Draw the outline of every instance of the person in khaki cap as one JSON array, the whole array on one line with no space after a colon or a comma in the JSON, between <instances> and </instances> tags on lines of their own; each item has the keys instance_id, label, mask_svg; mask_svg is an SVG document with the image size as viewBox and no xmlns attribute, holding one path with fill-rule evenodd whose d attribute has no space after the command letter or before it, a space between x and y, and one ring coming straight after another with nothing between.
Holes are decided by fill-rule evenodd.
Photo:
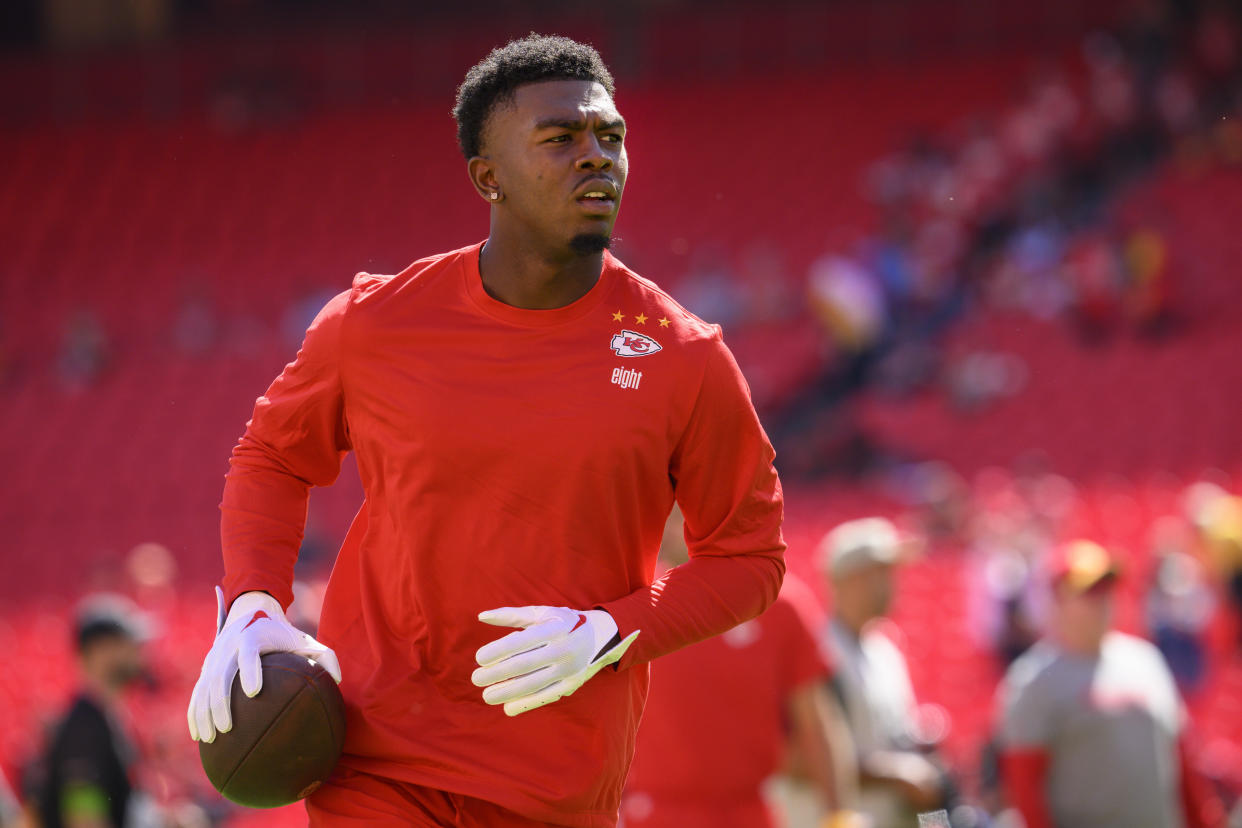
<instances>
[{"instance_id":1,"label":"person in khaki cap","mask_svg":"<svg viewBox=\"0 0 1242 828\"><path fill-rule=\"evenodd\" d=\"M1012 664L999 690L1001 770L1008 796L1030 828L1205 828L1224 824L1223 810L1202 778L1188 766L1184 739L1186 714L1171 674L1155 646L1146 641L1111 629L1119 569L1117 558L1095 542L1077 540L1056 548L1048 561L1053 610L1047 635Z\"/></svg>"},{"instance_id":2,"label":"person in khaki cap","mask_svg":"<svg viewBox=\"0 0 1242 828\"><path fill-rule=\"evenodd\" d=\"M885 518L870 517L841 524L827 534L819 546L820 566L827 579L833 611L824 641L837 668L834 680L856 746L861 785L858 810L867 815L876 828L903 828L916 825L917 813L944 807L947 790L944 772L921 751L916 700L904 655L876 622L887 613L892 602L894 570L899 563L903 544L894 525Z\"/></svg>"}]
</instances>

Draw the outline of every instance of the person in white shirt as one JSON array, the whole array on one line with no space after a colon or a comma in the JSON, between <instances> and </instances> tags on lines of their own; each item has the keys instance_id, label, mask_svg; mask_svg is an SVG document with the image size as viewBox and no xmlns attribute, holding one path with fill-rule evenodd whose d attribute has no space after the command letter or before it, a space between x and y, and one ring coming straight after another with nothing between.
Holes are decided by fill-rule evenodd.
<instances>
[{"instance_id":1,"label":"person in white shirt","mask_svg":"<svg viewBox=\"0 0 1242 828\"><path fill-rule=\"evenodd\" d=\"M918 812L945 807L947 779L942 771L920 750L916 720L917 705L904 656L877 623L889 609L893 593L893 571L899 562L900 540L895 527L886 519L873 517L844 523L827 534L820 546L820 564L832 595L833 612L826 631L825 643L837 668L835 680L858 753L861 788L858 809L872 819L874 828L905 828L916 824Z\"/></svg>"}]
</instances>

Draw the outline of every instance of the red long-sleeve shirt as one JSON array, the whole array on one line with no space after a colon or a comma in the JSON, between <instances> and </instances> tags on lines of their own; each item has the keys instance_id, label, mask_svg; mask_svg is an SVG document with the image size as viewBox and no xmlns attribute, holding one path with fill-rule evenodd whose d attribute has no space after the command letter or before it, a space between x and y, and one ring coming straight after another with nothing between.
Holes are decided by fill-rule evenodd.
<instances>
[{"instance_id":1,"label":"red long-sleeve shirt","mask_svg":"<svg viewBox=\"0 0 1242 828\"><path fill-rule=\"evenodd\" d=\"M556 310L521 310L494 300L482 286L477 245L417 262L395 277L359 274L352 289L334 298L314 321L299 354L261 398L231 461L221 509L227 599L249 590L266 590L287 606L310 486L334 481L345 451L355 451L366 498L337 558L324 602L319 637L339 654L348 713L345 764L356 769L478 797L551 823L592 827L613 825L647 687L646 661L755 617L775 599L783 575L782 498L769 443L758 422L745 384L716 326L707 325L607 254L600 281L580 300ZM604 607L623 632L643 631L616 670L604 670L569 698L511 719L486 703L470 680L476 648L506 632L475 620L484 609L531 604ZM685 515L692 561L651 583L664 521L675 496Z\"/></svg>"}]
</instances>

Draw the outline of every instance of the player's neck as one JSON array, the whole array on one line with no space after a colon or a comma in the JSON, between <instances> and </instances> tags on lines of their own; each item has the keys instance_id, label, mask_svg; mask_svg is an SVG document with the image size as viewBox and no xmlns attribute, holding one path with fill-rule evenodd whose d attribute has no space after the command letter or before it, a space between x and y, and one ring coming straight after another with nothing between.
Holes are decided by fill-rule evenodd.
<instances>
[{"instance_id":1,"label":"player's neck","mask_svg":"<svg viewBox=\"0 0 1242 828\"><path fill-rule=\"evenodd\" d=\"M525 240L500 233L494 228L480 254L479 266L483 285L488 294L499 301L514 307L526 309L552 309L566 306L581 298L594 286L600 277L603 264L603 253L580 255L566 249L562 255L540 250Z\"/></svg>"}]
</instances>

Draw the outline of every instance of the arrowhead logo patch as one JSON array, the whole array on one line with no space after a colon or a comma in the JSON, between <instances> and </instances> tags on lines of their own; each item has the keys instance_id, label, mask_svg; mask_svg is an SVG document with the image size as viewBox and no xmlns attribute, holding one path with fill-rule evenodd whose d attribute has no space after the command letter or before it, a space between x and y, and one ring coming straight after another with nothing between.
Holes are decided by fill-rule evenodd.
<instances>
[{"instance_id":1,"label":"arrowhead logo patch","mask_svg":"<svg viewBox=\"0 0 1242 828\"><path fill-rule=\"evenodd\" d=\"M625 357L637 357L650 355L662 350L662 346L654 339L644 334L626 330L613 336L611 340L611 347L618 356Z\"/></svg>"}]
</instances>

